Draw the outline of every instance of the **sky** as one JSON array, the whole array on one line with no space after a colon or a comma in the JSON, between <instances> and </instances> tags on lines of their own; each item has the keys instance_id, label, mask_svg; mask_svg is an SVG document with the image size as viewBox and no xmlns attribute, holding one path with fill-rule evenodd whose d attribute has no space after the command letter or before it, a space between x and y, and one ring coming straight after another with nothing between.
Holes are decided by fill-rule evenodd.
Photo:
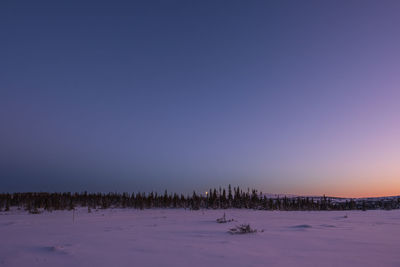
<instances>
[{"instance_id":1,"label":"sky","mask_svg":"<svg viewBox=\"0 0 400 267\"><path fill-rule=\"evenodd\" d=\"M189 192L227 185L255 188L265 193L359 197L364 196L400 195L400 1L343 0L335 1L206 1L92 1L82 0L56 1L2 0L0 8L0 192L42 191L141 192L158 191Z\"/></svg>"}]
</instances>

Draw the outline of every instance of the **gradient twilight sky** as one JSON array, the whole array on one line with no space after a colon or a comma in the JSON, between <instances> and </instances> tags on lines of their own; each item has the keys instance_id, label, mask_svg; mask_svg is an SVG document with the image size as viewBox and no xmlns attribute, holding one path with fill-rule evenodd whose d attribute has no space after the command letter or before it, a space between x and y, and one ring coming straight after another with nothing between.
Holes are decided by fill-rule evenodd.
<instances>
[{"instance_id":1,"label":"gradient twilight sky","mask_svg":"<svg viewBox=\"0 0 400 267\"><path fill-rule=\"evenodd\" d=\"M15 191L160 191L191 192L229 184L258 189L268 193L320 194L355 197L356 196L400 195L400 1L284 1L148 1L35 1L1 0L0 8L0 192Z\"/></svg>"}]
</instances>

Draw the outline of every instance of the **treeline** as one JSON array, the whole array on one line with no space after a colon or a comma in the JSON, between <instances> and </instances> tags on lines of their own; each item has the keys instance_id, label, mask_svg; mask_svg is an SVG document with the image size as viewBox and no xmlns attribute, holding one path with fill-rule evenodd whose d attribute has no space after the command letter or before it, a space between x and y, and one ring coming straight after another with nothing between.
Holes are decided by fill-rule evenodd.
<instances>
[{"instance_id":1,"label":"treeline","mask_svg":"<svg viewBox=\"0 0 400 267\"><path fill-rule=\"evenodd\" d=\"M157 208L181 208L194 210L203 209L224 209L231 208L246 209L269 210L284 210L288 211L301 210L345 210L390 209L396 209L400 208L400 198L396 198L377 200L367 200L353 199L339 202L336 198L322 197L269 197L256 190L250 190L244 191L237 187L232 189L230 185L227 190L223 189L211 189L205 194L199 194L194 191L192 195L170 194L166 190L164 194L150 193L110 193L106 194L100 193L24 193L0 194L0 211L9 211L11 207L16 207L27 210L31 213L38 213L42 210L50 211L57 210L71 210L77 207L87 207L89 212L91 209L124 208L144 209Z\"/></svg>"}]
</instances>

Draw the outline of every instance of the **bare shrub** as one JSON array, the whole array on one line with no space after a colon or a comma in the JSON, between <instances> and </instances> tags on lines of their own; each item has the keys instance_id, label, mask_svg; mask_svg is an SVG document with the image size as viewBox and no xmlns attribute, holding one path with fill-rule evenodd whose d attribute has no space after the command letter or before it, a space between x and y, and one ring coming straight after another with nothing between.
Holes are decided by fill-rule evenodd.
<instances>
[{"instance_id":1,"label":"bare shrub","mask_svg":"<svg viewBox=\"0 0 400 267\"><path fill-rule=\"evenodd\" d=\"M223 217L216 219L216 222L219 223L226 223L231 222L234 220L232 219L227 220L226 217L225 212L223 216Z\"/></svg>"},{"instance_id":2,"label":"bare shrub","mask_svg":"<svg viewBox=\"0 0 400 267\"><path fill-rule=\"evenodd\" d=\"M256 229L252 229L249 224L242 224L240 225L230 229L228 232L231 234L241 234L254 233L258 231Z\"/></svg>"}]
</instances>

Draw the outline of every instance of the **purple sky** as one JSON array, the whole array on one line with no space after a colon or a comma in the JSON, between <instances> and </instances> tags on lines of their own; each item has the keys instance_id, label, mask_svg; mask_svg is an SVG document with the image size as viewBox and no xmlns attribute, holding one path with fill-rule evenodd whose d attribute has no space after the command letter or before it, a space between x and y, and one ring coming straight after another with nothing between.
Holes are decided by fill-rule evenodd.
<instances>
[{"instance_id":1,"label":"purple sky","mask_svg":"<svg viewBox=\"0 0 400 267\"><path fill-rule=\"evenodd\" d=\"M2 0L0 4L0 148L0 191L164 191L190 192L229 184L256 188L269 193L322 194L346 196L400 195L400 1L91 1L16 1Z\"/></svg>"}]
</instances>

